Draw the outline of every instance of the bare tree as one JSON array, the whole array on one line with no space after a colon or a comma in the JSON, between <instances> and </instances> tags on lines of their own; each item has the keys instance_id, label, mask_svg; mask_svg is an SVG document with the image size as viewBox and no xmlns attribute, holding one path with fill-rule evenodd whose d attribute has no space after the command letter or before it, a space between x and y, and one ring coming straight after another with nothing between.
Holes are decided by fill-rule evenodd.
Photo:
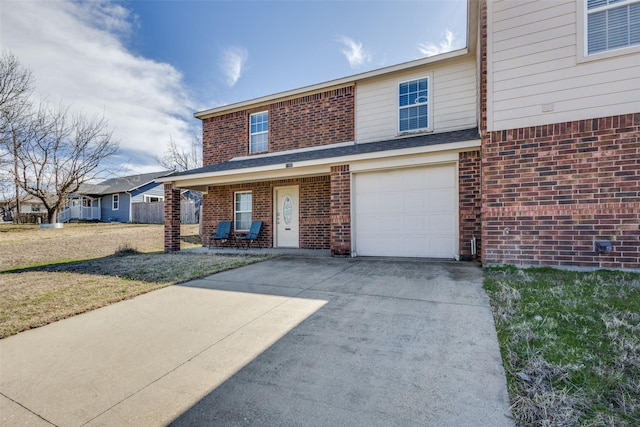
<instances>
[{"instance_id":1,"label":"bare tree","mask_svg":"<svg viewBox=\"0 0 640 427\"><path fill-rule=\"evenodd\" d=\"M3 51L0 57L0 169L0 187L6 191L12 184L15 194L16 220L20 221L20 188L17 177L18 169L17 156L22 144L24 134L29 125L31 105L29 100L34 88L34 79L30 70L22 66L16 56L7 51Z\"/></svg>"},{"instance_id":2,"label":"bare tree","mask_svg":"<svg viewBox=\"0 0 640 427\"><path fill-rule=\"evenodd\" d=\"M103 160L116 154L118 149L118 143L112 139L112 132L105 117L89 117L83 114L71 114L68 107L60 107L53 109L43 103L32 118L28 132L18 154L19 174L18 178L20 186L27 193L41 200L47 211L47 222L53 222L59 209L65 202L69 194L77 191L80 185L101 175L103 171L102 164Z\"/></svg>"},{"instance_id":3,"label":"bare tree","mask_svg":"<svg viewBox=\"0 0 640 427\"><path fill-rule=\"evenodd\" d=\"M179 148L176 143L170 135L169 141L169 147L162 158L155 156L155 160L162 166L167 169L180 171L184 171L197 168L202 166L202 139L197 135L193 133L191 142L188 148Z\"/></svg>"},{"instance_id":4,"label":"bare tree","mask_svg":"<svg viewBox=\"0 0 640 427\"><path fill-rule=\"evenodd\" d=\"M30 70L22 66L15 55L7 51L2 51L0 58L0 110L4 111L7 107L17 103L21 103L30 96L33 91L34 85L34 80Z\"/></svg>"}]
</instances>

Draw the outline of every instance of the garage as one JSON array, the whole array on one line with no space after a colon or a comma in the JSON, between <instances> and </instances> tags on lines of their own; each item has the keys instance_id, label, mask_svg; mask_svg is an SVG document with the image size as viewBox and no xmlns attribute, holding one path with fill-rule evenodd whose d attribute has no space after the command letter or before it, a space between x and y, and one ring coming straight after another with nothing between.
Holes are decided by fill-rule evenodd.
<instances>
[{"instance_id":1,"label":"garage","mask_svg":"<svg viewBox=\"0 0 640 427\"><path fill-rule=\"evenodd\" d=\"M353 194L354 232L355 251L357 256L381 256L453 258L458 252L457 168L455 163L439 165L358 173L353 175Z\"/></svg>"}]
</instances>

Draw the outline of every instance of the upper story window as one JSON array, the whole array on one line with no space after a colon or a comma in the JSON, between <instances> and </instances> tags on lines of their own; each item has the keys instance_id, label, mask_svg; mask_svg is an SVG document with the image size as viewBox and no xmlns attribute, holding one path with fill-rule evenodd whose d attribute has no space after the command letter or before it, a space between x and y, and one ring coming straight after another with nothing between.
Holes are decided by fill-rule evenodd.
<instances>
[{"instance_id":1,"label":"upper story window","mask_svg":"<svg viewBox=\"0 0 640 427\"><path fill-rule=\"evenodd\" d=\"M640 0L587 0L586 17L587 54L592 54L636 45L640 45Z\"/></svg>"},{"instance_id":2,"label":"upper story window","mask_svg":"<svg viewBox=\"0 0 640 427\"><path fill-rule=\"evenodd\" d=\"M428 77L418 79L399 83L399 125L398 129L401 132L420 130L425 130L429 128L429 108Z\"/></svg>"},{"instance_id":3,"label":"upper story window","mask_svg":"<svg viewBox=\"0 0 640 427\"><path fill-rule=\"evenodd\" d=\"M250 143L249 152L252 153L264 152L268 150L268 111L252 114L250 116Z\"/></svg>"},{"instance_id":4,"label":"upper story window","mask_svg":"<svg viewBox=\"0 0 640 427\"><path fill-rule=\"evenodd\" d=\"M113 194L112 197L112 210L119 210L119 194Z\"/></svg>"}]
</instances>

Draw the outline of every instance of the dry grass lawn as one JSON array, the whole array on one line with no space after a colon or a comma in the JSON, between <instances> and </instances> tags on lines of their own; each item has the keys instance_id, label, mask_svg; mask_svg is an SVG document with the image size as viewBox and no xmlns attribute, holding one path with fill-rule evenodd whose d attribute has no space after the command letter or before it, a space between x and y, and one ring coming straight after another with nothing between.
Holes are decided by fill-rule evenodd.
<instances>
[{"instance_id":1,"label":"dry grass lawn","mask_svg":"<svg viewBox=\"0 0 640 427\"><path fill-rule=\"evenodd\" d=\"M18 268L85 259L91 259L111 255L123 247L131 247L140 252L154 252L163 251L163 240L164 226L152 224L91 223L93 224L65 224L63 229L41 229L34 225L22 225L0 224L0 271ZM186 249L202 246L198 232L198 225L183 225L181 229L182 241L181 248Z\"/></svg>"},{"instance_id":2,"label":"dry grass lawn","mask_svg":"<svg viewBox=\"0 0 640 427\"><path fill-rule=\"evenodd\" d=\"M166 286L265 259L260 257L236 256L218 256L207 253L184 252L168 254L163 253L163 226L126 224L71 224L62 229L42 229L32 226L0 225L0 338L97 308ZM189 225L182 228L182 249L201 246L196 226Z\"/></svg>"}]
</instances>

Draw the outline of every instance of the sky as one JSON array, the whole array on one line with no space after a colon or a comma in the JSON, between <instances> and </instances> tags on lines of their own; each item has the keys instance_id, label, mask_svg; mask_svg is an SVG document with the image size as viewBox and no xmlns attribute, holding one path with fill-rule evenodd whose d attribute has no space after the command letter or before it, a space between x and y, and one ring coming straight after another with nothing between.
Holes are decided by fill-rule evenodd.
<instances>
[{"instance_id":1,"label":"sky","mask_svg":"<svg viewBox=\"0 0 640 427\"><path fill-rule=\"evenodd\" d=\"M103 115L108 121L120 146L117 162L125 173L143 173L162 170L153 156L163 157L171 137L180 147L187 147L194 135L201 133L201 122L192 116L195 112L344 77L466 47L466 0L378 1L291 1L137 0L133 1L1 0L0 5L0 48L15 54L23 65L32 71L36 84L35 98L56 104L62 103L90 116Z\"/></svg>"}]
</instances>

